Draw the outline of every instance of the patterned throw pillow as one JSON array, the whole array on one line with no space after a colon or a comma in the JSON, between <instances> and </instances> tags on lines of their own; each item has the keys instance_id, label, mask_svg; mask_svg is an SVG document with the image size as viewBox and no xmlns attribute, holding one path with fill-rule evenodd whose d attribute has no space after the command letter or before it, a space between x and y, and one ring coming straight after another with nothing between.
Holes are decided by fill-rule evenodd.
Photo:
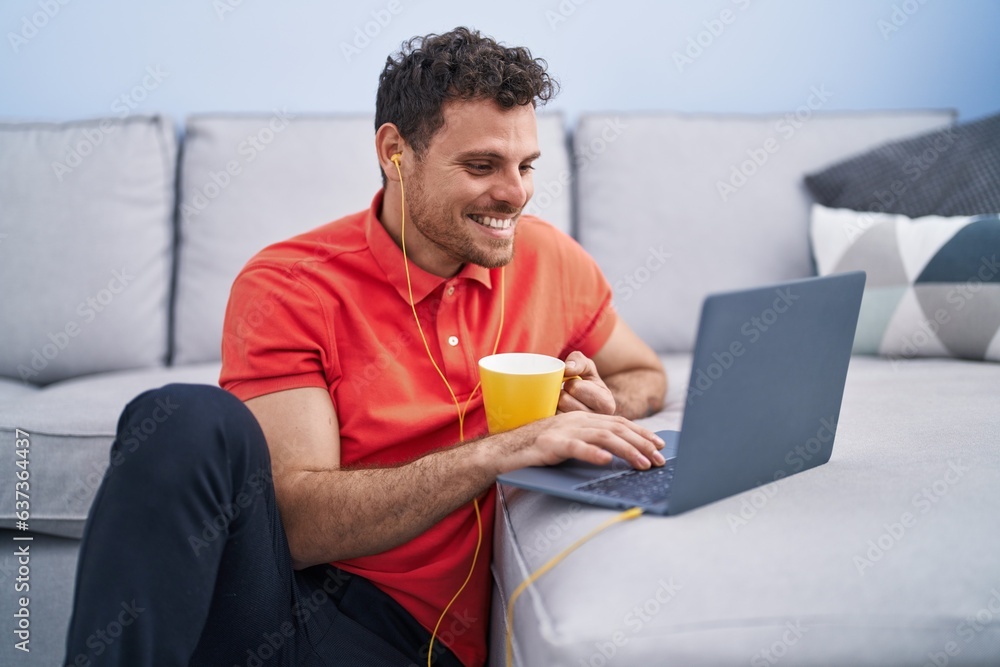
<instances>
[{"instance_id":1,"label":"patterned throw pillow","mask_svg":"<svg viewBox=\"0 0 1000 667\"><path fill-rule=\"evenodd\" d=\"M853 352L907 358L941 356L1000 361L1000 215L953 217L928 216L914 219L898 215L827 208L817 204L812 207L811 240L819 275L864 269L868 274Z\"/></svg>"},{"instance_id":2,"label":"patterned throw pillow","mask_svg":"<svg viewBox=\"0 0 1000 667\"><path fill-rule=\"evenodd\" d=\"M827 207L900 214L913 218L930 215L956 216L1000 212L1000 113L986 118L884 145L805 177L805 182L816 202Z\"/></svg>"}]
</instances>

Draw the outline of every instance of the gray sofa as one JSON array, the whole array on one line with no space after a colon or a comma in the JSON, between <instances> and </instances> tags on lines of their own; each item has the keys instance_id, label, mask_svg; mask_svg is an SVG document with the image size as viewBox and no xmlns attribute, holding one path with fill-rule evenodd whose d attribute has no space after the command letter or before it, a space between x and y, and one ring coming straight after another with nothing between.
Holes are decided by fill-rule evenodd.
<instances>
[{"instance_id":1,"label":"gray sofa","mask_svg":"<svg viewBox=\"0 0 1000 667\"><path fill-rule=\"evenodd\" d=\"M180 146L171 119L155 116L67 124L0 124L0 279L6 287L0 323L0 439L4 472L0 472L0 618L8 619L0 659L2 665L60 665L82 527L103 474L119 411L137 392L170 382L217 382L222 313L234 275L256 249L367 205L380 180L371 153L372 118L299 116L277 109L265 115L190 117ZM516 665L816 665L1000 664L1000 445L1000 364L947 359L852 358L833 458L827 465L673 518L639 518L596 537L527 590L514 609L513 642ZM665 359L670 379L667 408L644 422L658 429L680 427L698 310L705 293L813 275L805 174L889 140L906 137L955 122L949 111L784 116L583 115L570 133L561 115L540 116L541 152L530 210L575 236L595 256L613 285L618 311ZM505 664L505 602L525 577L612 513L506 487L501 489L495 540L491 664ZM30 470L30 654L15 649L9 637L19 605L16 543L15 473ZM769 140L779 147L761 160L759 150ZM27 446L15 447L16 429L27 433ZM757 154L756 168L734 177Z\"/></svg>"}]
</instances>

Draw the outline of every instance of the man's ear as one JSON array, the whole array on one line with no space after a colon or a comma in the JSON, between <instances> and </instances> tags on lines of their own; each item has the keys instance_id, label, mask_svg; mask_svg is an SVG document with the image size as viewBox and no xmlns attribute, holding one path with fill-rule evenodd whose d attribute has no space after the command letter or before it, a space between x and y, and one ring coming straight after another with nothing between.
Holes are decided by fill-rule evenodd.
<instances>
[{"instance_id":1,"label":"man's ear","mask_svg":"<svg viewBox=\"0 0 1000 667\"><path fill-rule=\"evenodd\" d=\"M389 182L399 182L399 175L394 158L401 164L407 154L412 154L408 146L393 123L385 123L378 128L375 138L376 154L385 177Z\"/></svg>"}]
</instances>

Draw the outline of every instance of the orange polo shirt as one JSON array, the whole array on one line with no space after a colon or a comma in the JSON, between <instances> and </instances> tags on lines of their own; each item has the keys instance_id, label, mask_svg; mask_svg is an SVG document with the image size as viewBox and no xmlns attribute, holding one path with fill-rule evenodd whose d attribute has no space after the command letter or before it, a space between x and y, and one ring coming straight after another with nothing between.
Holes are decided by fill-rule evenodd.
<instances>
[{"instance_id":1,"label":"orange polo shirt","mask_svg":"<svg viewBox=\"0 0 1000 667\"><path fill-rule=\"evenodd\" d=\"M378 192L369 208L262 250L243 269L234 283L225 317L220 385L243 400L291 388L320 387L328 390L339 420L343 467L397 465L460 441L456 408L424 349L409 305L402 253L378 220L383 193ZM538 352L564 358L575 349L591 357L605 344L615 323L610 287L594 261L568 236L537 218L524 216L516 228L514 258L505 271L506 312L498 352ZM410 264L414 302L430 349L463 406L478 383L478 359L491 353L500 322L501 270L469 265L447 280ZM471 501L414 539L384 552L334 563L337 567L365 577L396 600L430 631L468 573L477 538L477 521ZM495 488L481 496L483 543L473 577L440 626L439 638L469 667L486 661ZM480 391L475 391L464 423L466 439L488 433Z\"/></svg>"}]
</instances>

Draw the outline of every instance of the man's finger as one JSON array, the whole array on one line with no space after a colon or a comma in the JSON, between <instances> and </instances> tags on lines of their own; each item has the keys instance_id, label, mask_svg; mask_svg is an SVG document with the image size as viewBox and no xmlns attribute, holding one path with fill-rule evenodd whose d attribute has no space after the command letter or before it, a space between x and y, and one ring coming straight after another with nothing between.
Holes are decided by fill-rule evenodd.
<instances>
[{"instance_id":1,"label":"man's finger","mask_svg":"<svg viewBox=\"0 0 1000 667\"><path fill-rule=\"evenodd\" d=\"M585 380L575 380L567 383L561 396L569 396L589 411L597 412L603 414L614 414L616 405L613 395L605 386L596 382Z\"/></svg>"},{"instance_id":2,"label":"man's finger","mask_svg":"<svg viewBox=\"0 0 1000 667\"><path fill-rule=\"evenodd\" d=\"M590 379L599 378L596 366L590 358L586 357L581 351L573 351L567 356L565 374L567 377L574 376L580 376L586 379Z\"/></svg>"},{"instance_id":3,"label":"man's finger","mask_svg":"<svg viewBox=\"0 0 1000 667\"><path fill-rule=\"evenodd\" d=\"M587 412L592 412L593 410L565 390L560 395L558 403L558 410L562 412L580 411Z\"/></svg>"}]
</instances>

